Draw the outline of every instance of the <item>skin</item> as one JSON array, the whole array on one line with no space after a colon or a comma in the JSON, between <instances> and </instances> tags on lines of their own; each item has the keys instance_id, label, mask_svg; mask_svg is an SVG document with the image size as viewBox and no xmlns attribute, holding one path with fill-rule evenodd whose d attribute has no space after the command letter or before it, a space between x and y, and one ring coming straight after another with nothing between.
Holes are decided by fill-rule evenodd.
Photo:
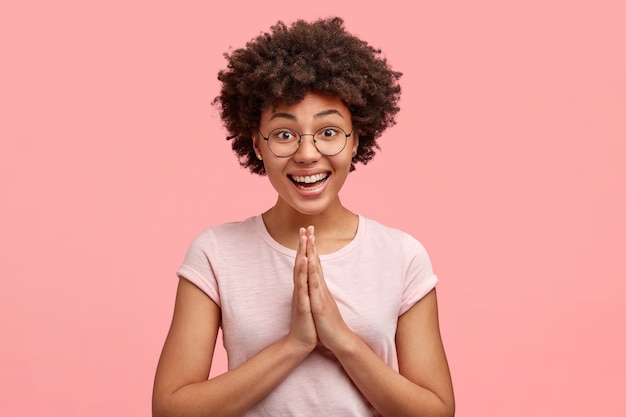
<instances>
[{"instance_id":1,"label":"skin","mask_svg":"<svg viewBox=\"0 0 626 417\"><path fill-rule=\"evenodd\" d=\"M280 243L297 251L294 264L291 327L287 336L277 341L240 366L212 379L208 378L221 316L219 307L199 289L183 278L178 286L174 315L157 370L153 395L153 416L239 416L273 390L320 343L333 352L358 389L383 416L429 416L446 417L454 415L454 398L450 374L439 331L436 291L432 291L398 319L396 338L399 373L390 368L347 326L325 281L319 254L335 252L352 240L358 226L358 217L340 204L339 193L348 175L353 151L358 149L358 136L353 134L341 154L329 157L319 154L309 136L304 136L299 150L290 158L279 158L273 155L262 138L254 138L254 149L264 162L268 177L278 194L276 205L262 215L269 233ZM282 105L263 111L259 130L266 133L277 127L290 127L302 133L310 133L321 127L330 125L342 127L349 133L352 129L350 112L338 98L309 93L301 102L293 105ZM322 172L330 174L324 184L314 192L303 192L291 181L290 176Z\"/></svg>"},{"instance_id":2,"label":"skin","mask_svg":"<svg viewBox=\"0 0 626 417\"><path fill-rule=\"evenodd\" d=\"M276 204L262 216L271 235L279 242L294 249L298 246L298 231L301 226L313 225L317 227L321 253L333 252L354 238L358 224L358 216L346 209L340 202L339 193L347 178L353 153L358 149L358 135L353 132L342 152L330 157L320 154L315 147L311 136L302 136L302 142L296 154L288 158L280 158L273 155L266 142L258 134L254 139L255 152L262 157L268 178L278 195ZM337 126L350 133L353 129L350 112L340 99L314 94L308 94L296 105L279 107L261 112L260 130L266 133L276 128L283 127L291 128L303 133L311 133L322 127ZM289 177L309 175L328 172L329 176L319 191L303 194Z\"/></svg>"}]
</instances>

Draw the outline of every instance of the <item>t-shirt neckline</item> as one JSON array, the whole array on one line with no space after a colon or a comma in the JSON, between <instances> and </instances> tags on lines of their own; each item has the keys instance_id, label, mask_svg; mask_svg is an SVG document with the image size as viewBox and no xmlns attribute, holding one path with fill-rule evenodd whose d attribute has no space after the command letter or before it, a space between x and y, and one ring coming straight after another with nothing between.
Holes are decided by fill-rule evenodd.
<instances>
[{"instance_id":1,"label":"t-shirt neckline","mask_svg":"<svg viewBox=\"0 0 626 417\"><path fill-rule=\"evenodd\" d=\"M362 216L358 214L358 222L357 231L353 239L347 244L338 250L334 252L320 255L320 260L329 260L340 257L352 251L356 247L357 247L365 234L366 230L366 219ZM291 257L295 258L296 254L296 251L284 246L275 240L269 233L265 225L261 213L254 218L257 229L264 241L275 250Z\"/></svg>"}]
</instances>

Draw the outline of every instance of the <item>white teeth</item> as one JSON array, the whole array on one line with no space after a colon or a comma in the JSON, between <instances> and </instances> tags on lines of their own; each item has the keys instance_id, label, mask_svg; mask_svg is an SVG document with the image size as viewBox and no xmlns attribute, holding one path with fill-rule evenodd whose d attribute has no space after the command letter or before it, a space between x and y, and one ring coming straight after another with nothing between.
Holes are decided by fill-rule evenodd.
<instances>
[{"instance_id":1,"label":"white teeth","mask_svg":"<svg viewBox=\"0 0 626 417\"><path fill-rule=\"evenodd\" d=\"M314 175L310 176L292 176L293 180L300 183L312 183L320 181L326 178L328 174L324 173Z\"/></svg>"}]
</instances>

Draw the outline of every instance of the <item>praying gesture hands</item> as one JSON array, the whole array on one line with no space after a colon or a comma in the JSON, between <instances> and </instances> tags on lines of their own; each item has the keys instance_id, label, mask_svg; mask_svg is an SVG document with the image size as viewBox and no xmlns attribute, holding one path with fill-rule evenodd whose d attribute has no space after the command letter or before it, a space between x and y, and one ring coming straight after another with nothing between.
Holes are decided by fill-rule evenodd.
<instances>
[{"instance_id":1,"label":"praying gesture hands","mask_svg":"<svg viewBox=\"0 0 626 417\"><path fill-rule=\"evenodd\" d=\"M319 341L329 350L334 351L342 346L346 341L353 334L342 318L336 303L325 282L319 257L315 244L314 226L306 228L300 228L299 243L297 250L293 273L294 287L292 302L292 321L289 335L299 341L306 351L312 351Z\"/></svg>"}]
</instances>

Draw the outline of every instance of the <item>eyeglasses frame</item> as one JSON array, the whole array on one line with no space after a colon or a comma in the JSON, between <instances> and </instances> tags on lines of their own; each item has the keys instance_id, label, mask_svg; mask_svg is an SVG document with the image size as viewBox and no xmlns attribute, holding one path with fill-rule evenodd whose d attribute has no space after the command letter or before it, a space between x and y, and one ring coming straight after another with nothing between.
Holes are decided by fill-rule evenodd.
<instances>
[{"instance_id":1,"label":"eyeglasses frame","mask_svg":"<svg viewBox=\"0 0 626 417\"><path fill-rule=\"evenodd\" d=\"M352 135L354 128L348 133L342 128L338 126L324 126L312 133L307 134L303 134L294 129L288 128L283 128L279 127L271 130L270 134L276 130L283 129L291 131L298 135L298 145L294 152L286 156L278 155L272 150L269 144L269 136L265 137L258 127L257 130L261 136L268 144L268 148L273 155L280 158L287 158L292 156L297 153L302 143L302 136L313 136L313 143L317 151L321 154L325 156L333 156L337 155L343 151L346 147L347 143L347 139ZM316 133L325 129L329 129L330 128L335 128L340 130L344 133L345 137L345 141L343 147L337 152L333 154L327 154L319 150L317 146L317 141L315 138Z\"/></svg>"}]
</instances>

